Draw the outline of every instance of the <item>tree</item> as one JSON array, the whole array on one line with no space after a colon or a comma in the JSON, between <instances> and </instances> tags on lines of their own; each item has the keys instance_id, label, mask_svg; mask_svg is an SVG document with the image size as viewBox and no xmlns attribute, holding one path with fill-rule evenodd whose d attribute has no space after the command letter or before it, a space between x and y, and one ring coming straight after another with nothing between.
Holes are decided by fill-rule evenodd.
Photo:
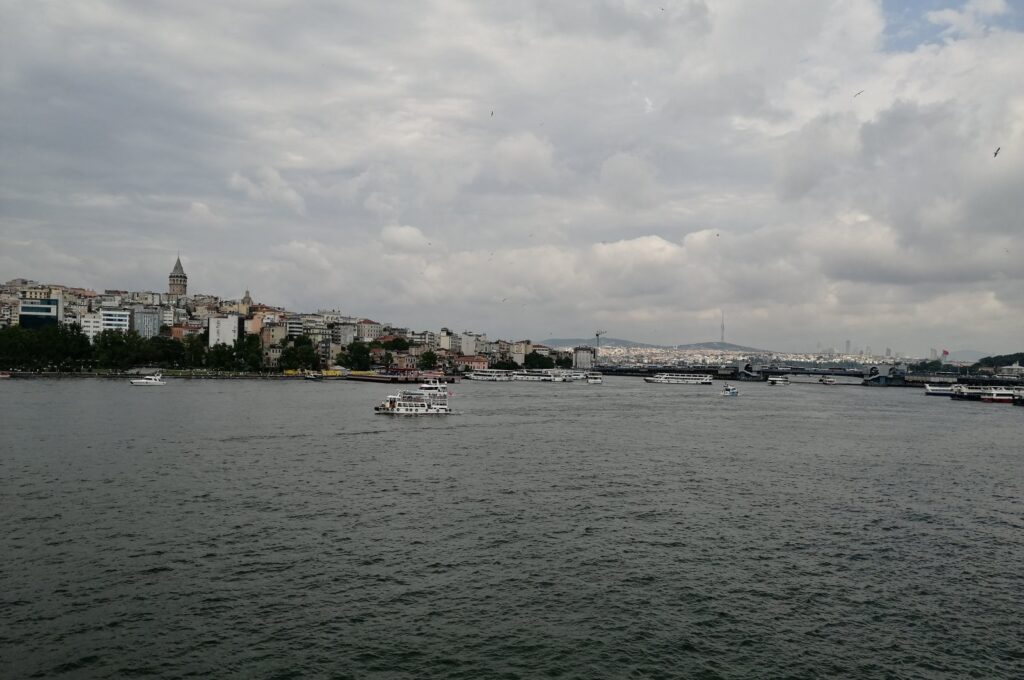
<instances>
[{"instance_id":1,"label":"tree","mask_svg":"<svg viewBox=\"0 0 1024 680\"><path fill-rule=\"evenodd\" d=\"M492 363L490 367L495 369L504 370L515 370L521 368L519 364L509 359L504 360L500 360Z\"/></svg>"},{"instance_id":2,"label":"tree","mask_svg":"<svg viewBox=\"0 0 1024 680\"><path fill-rule=\"evenodd\" d=\"M185 336L182 342L184 350L183 357L183 362L185 366L193 368L199 368L205 365L207 349L207 338L206 334L193 335Z\"/></svg>"},{"instance_id":3,"label":"tree","mask_svg":"<svg viewBox=\"0 0 1024 680\"><path fill-rule=\"evenodd\" d=\"M88 339L77 324L60 325L56 324L37 329L27 329L17 326L0 329L0 368L14 368L67 371L80 369L92 362L93 350Z\"/></svg>"},{"instance_id":4,"label":"tree","mask_svg":"<svg viewBox=\"0 0 1024 680\"><path fill-rule=\"evenodd\" d=\"M524 359L524 367L528 369L549 369L554 367L554 360L549 356L543 356L535 351L531 351Z\"/></svg>"},{"instance_id":5,"label":"tree","mask_svg":"<svg viewBox=\"0 0 1024 680\"><path fill-rule=\"evenodd\" d=\"M135 331L106 330L99 333L94 340L93 349L97 366L122 370L145 363L150 354L147 342Z\"/></svg>"},{"instance_id":6,"label":"tree","mask_svg":"<svg viewBox=\"0 0 1024 680\"><path fill-rule=\"evenodd\" d=\"M149 363L154 363L166 368L176 368L182 366L185 362L185 347L182 342L163 336L154 336L147 339L147 352L149 359Z\"/></svg>"},{"instance_id":7,"label":"tree","mask_svg":"<svg viewBox=\"0 0 1024 680\"><path fill-rule=\"evenodd\" d=\"M313 346L312 341L308 336L303 335L295 338L291 345L283 349L279 361L280 368L287 370L302 370L319 368L319 359Z\"/></svg>"},{"instance_id":8,"label":"tree","mask_svg":"<svg viewBox=\"0 0 1024 680\"><path fill-rule=\"evenodd\" d=\"M394 356L389 352L384 352L382 359L382 363L386 370L391 370L390 369L394 362Z\"/></svg>"},{"instance_id":9,"label":"tree","mask_svg":"<svg viewBox=\"0 0 1024 680\"><path fill-rule=\"evenodd\" d=\"M262 344L258 335L250 334L239 338L236 344L236 361L242 370L254 372L259 372L263 367L263 357Z\"/></svg>"},{"instance_id":10,"label":"tree","mask_svg":"<svg viewBox=\"0 0 1024 680\"><path fill-rule=\"evenodd\" d=\"M571 356L561 356L555 360L555 365L561 368L567 369L571 369L573 365L573 360Z\"/></svg>"},{"instance_id":11,"label":"tree","mask_svg":"<svg viewBox=\"0 0 1024 680\"><path fill-rule=\"evenodd\" d=\"M219 343L208 349L206 357L206 365L210 368L217 370L230 371L236 369L236 357L234 348L224 343Z\"/></svg>"},{"instance_id":12,"label":"tree","mask_svg":"<svg viewBox=\"0 0 1024 680\"><path fill-rule=\"evenodd\" d=\"M362 371L369 370L371 364L370 353L370 347L365 343L358 341L354 341L348 345L344 351L337 356L338 363L353 370L358 370Z\"/></svg>"},{"instance_id":13,"label":"tree","mask_svg":"<svg viewBox=\"0 0 1024 680\"><path fill-rule=\"evenodd\" d=\"M385 349L396 351L405 351L409 349L410 345L409 341L407 339L400 337L396 337L382 344Z\"/></svg>"},{"instance_id":14,"label":"tree","mask_svg":"<svg viewBox=\"0 0 1024 680\"><path fill-rule=\"evenodd\" d=\"M418 365L420 369L429 370L436 368L438 359L437 354L434 352L429 350L420 354Z\"/></svg>"}]
</instances>

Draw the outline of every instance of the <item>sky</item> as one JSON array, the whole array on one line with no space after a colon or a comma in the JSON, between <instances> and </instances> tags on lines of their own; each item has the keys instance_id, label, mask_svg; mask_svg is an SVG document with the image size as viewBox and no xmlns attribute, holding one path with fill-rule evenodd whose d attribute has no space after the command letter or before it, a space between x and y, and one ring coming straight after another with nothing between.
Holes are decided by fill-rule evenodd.
<instances>
[{"instance_id":1,"label":"sky","mask_svg":"<svg viewBox=\"0 0 1024 680\"><path fill-rule=\"evenodd\" d=\"M329 309L419 329L469 330L507 339L592 336L599 328L612 337L664 344L717 340L723 311L728 342L780 350L804 351L845 344L926 355L929 348L1009 353L1024 346L1024 1L670 0L337 2L84 0L76 3L0 0L0 276L96 288L163 291L179 251L191 291L238 298L248 289L255 300L301 311Z\"/></svg>"}]
</instances>

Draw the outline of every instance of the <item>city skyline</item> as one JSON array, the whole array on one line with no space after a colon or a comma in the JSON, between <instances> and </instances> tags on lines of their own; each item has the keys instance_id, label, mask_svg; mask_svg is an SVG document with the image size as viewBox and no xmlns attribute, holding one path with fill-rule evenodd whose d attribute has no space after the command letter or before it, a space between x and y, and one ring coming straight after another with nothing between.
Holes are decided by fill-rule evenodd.
<instances>
[{"instance_id":1,"label":"city skyline","mask_svg":"<svg viewBox=\"0 0 1024 680\"><path fill-rule=\"evenodd\" d=\"M301 306L293 308L277 304L270 300L253 299L248 288L242 296L235 297L211 291L188 291L188 278L179 253L167 279L166 292L145 288L134 290L104 287L94 290L65 282L43 281L22 277L7 281L6 286L21 280L25 288L53 286L80 292L90 290L97 295L126 293L145 296L168 297L172 300L195 299L211 297L219 300L221 304L242 303L246 309L255 306L277 309L293 314L305 315L336 314L342 313L353 318L377 317L375 322L393 323L402 326L402 320L387 320L373 313L361 314L339 308L345 306L337 304L329 307L310 308ZM724 312L720 324L720 341L704 340L654 343L627 338L607 337L607 331L599 331L605 338L605 342L630 343L638 347L646 345L663 349L696 349L699 344L712 351L715 345L723 345L722 349L732 352L765 352L781 354L800 354L877 357L919 357L938 358L940 350L933 347L926 353L915 354L888 347L874 351L870 345L851 345L851 340L846 338L844 351L840 351L837 344L824 344L819 340L813 351L808 348L762 347L726 342ZM512 334L503 339L514 341L523 340L547 342L556 341L555 346L587 344L599 346L597 341L592 342L589 336L578 336L570 340L552 335L537 337L521 334ZM994 353L970 348L959 348L951 353L943 348L943 357L950 355L951 361L958 354L971 355L965 358L972 360ZM426 332L437 330L459 331L459 326L436 320L433 324L415 330ZM488 333L488 329L477 327L462 327L462 333Z\"/></svg>"},{"instance_id":2,"label":"city skyline","mask_svg":"<svg viewBox=\"0 0 1024 680\"><path fill-rule=\"evenodd\" d=\"M724 2L493 5L439 1L392 10L370 5L151 3L141 7L105 1L55 10L42 4L6 8L0 122L0 276L103 289L159 290L179 250L191 290L239 298L247 288L266 303L306 310L338 307L423 328L441 324L511 337L585 337L600 327L616 337L662 345L716 340L727 316L726 341L767 349L812 351L816 346L894 348L923 357L933 348L1002 354L1019 351L1024 325L1024 241L1018 224L1024 205L1024 91L1018 72L1024 57L1024 8L1001 0L825 3L810 0L782 6Z\"/></svg>"}]
</instances>

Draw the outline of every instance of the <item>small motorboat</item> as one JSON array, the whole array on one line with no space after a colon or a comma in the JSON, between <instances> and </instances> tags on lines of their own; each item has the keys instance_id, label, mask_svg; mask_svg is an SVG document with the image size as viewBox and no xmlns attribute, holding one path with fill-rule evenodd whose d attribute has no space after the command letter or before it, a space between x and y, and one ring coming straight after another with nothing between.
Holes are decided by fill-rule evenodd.
<instances>
[{"instance_id":1,"label":"small motorboat","mask_svg":"<svg viewBox=\"0 0 1024 680\"><path fill-rule=\"evenodd\" d=\"M142 378L130 379L130 384L134 386L162 386L167 384L162 378L161 374L157 373L152 375L146 376Z\"/></svg>"},{"instance_id":2,"label":"small motorboat","mask_svg":"<svg viewBox=\"0 0 1024 680\"><path fill-rule=\"evenodd\" d=\"M730 397L735 397L739 395L738 388L725 384L722 389L721 396Z\"/></svg>"}]
</instances>

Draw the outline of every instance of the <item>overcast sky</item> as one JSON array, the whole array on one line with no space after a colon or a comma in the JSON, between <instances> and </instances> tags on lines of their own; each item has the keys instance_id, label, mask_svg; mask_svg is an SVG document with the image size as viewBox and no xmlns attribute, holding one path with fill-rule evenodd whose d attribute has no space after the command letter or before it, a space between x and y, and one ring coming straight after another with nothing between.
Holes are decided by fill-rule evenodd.
<instances>
[{"instance_id":1,"label":"overcast sky","mask_svg":"<svg viewBox=\"0 0 1024 680\"><path fill-rule=\"evenodd\" d=\"M663 344L718 339L721 309L725 311L728 341L783 350L844 344L924 353L930 348L1024 351L1024 2L1001 0L886 2L866 0L706 0L311 2L177 0L162 2L0 0L0 279L23 277L65 285L162 291L179 250L192 291L239 298L247 288L256 300L306 311L327 307L422 329L474 330L509 339L589 336L599 327L612 336Z\"/></svg>"}]
</instances>

